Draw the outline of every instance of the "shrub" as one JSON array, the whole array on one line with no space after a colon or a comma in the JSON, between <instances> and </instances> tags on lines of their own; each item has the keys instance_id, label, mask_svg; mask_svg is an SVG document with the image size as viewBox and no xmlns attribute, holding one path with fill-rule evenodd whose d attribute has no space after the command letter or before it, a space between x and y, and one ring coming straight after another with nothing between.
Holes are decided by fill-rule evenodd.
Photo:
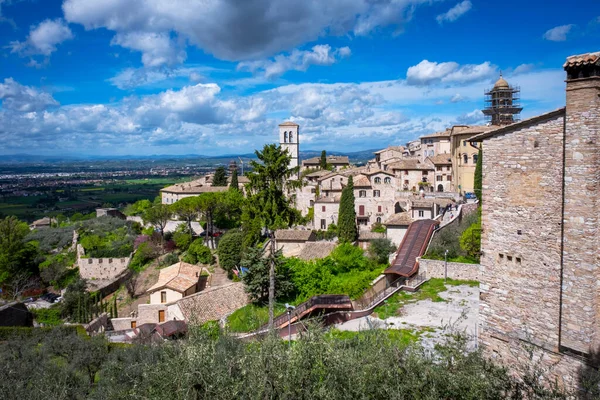
<instances>
[{"instance_id":1,"label":"shrub","mask_svg":"<svg viewBox=\"0 0 600 400\"><path fill-rule=\"evenodd\" d=\"M37 241L39 244L39 249L44 253L48 253L55 249L61 250L72 244L73 232L75 228L71 226L72 227L66 227L42 229L35 230L28 234L25 239L26 242L33 241Z\"/></svg>"},{"instance_id":2,"label":"shrub","mask_svg":"<svg viewBox=\"0 0 600 400\"><path fill-rule=\"evenodd\" d=\"M239 266L242 256L243 234L237 231L225 234L219 242L217 251L219 258L220 267L229 272L231 272L235 266Z\"/></svg>"},{"instance_id":3,"label":"shrub","mask_svg":"<svg viewBox=\"0 0 600 400\"><path fill-rule=\"evenodd\" d=\"M379 222L377 222L373 224L371 228L371 232L381 233L385 233L387 230L386 226L385 226Z\"/></svg>"},{"instance_id":4,"label":"shrub","mask_svg":"<svg viewBox=\"0 0 600 400\"><path fill-rule=\"evenodd\" d=\"M382 239L376 239L372 240L369 246L368 251L370 257L378 264L388 264L389 260L389 255L395 251L396 249L389 239L384 238Z\"/></svg>"},{"instance_id":5,"label":"shrub","mask_svg":"<svg viewBox=\"0 0 600 400\"><path fill-rule=\"evenodd\" d=\"M467 253L467 255L474 259L478 259L481 246L481 222L477 222L468 227L463 233L460 238L460 245L461 249Z\"/></svg>"},{"instance_id":6,"label":"shrub","mask_svg":"<svg viewBox=\"0 0 600 400\"><path fill-rule=\"evenodd\" d=\"M214 258L211 251L208 247L204 245L202 239L195 239L191 244L188 249L187 254L184 256L183 261L193 264L214 264Z\"/></svg>"},{"instance_id":7,"label":"shrub","mask_svg":"<svg viewBox=\"0 0 600 400\"><path fill-rule=\"evenodd\" d=\"M132 271L140 272L147 263L158 256L159 252L150 242L143 242L138 248L131 260L129 267Z\"/></svg>"},{"instance_id":8,"label":"shrub","mask_svg":"<svg viewBox=\"0 0 600 400\"><path fill-rule=\"evenodd\" d=\"M179 257L177 254L173 253L169 253L161 260L160 265L161 267L165 267L170 266L179 262Z\"/></svg>"},{"instance_id":9,"label":"shrub","mask_svg":"<svg viewBox=\"0 0 600 400\"><path fill-rule=\"evenodd\" d=\"M187 250L192 242L193 239L191 235L187 232L175 232L173 235L173 240L178 249L185 251Z\"/></svg>"}]
</instances>

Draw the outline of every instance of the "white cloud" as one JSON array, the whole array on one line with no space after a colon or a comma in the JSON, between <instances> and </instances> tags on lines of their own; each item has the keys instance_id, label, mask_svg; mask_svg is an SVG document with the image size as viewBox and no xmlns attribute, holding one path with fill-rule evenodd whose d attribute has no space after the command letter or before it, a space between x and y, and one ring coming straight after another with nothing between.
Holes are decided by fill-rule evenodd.
<instances>
[{"instance_id":1,"label":"white cloud","mask_svg":"<svg viewBox=\"0 0 600 400\"><path fill-rule=\"evenodd\" d=\"M110 44L117 45L142 52L142 63L147 67L156 67L165 65L170 66L184 62L187 56L186 52L182 50L176 40L172 39L168 33L140 32L129 32L131 33L117 34Z\"/></svg>"},{"instance_id":2,"label":"white cloud","mask_svg":"<svg viewBox=\"0 0 600 400\"><path fill-rule=\"evenodd\" d=\"M450 98L450 102L452 103L456 103L460 102L465 101L465 98L461 95L457 93L458 94L456 94Z\"/></svg>"},{"instance_id":3,"label":"white cloud","mask_svg":"<svg viewBox=\"0 0 600 400\"><path fill-rule=\"evenodd\" d=\"M12 53L17 53L21 55L39 55L48 56L56 50L57 45L65 41L73 38L73 34L65 22L61 19L52 20L48 19L36 26L32 26L29 34L26 40L22 42L16 41L11 42L9 46Z\"/></svg>"},{"instance_id":4,"label":"white cloud","mask_svg":"<svg viewBox=\"0 0 600 400\"><path fill-rule=\"evenodd\" d=\"M445 22L453 22L455 21L467 12L472 8L472 4L470 0L466 0L457 4L445 13L441 14L436 17L437 23L441 24Z\"/></svg>"},{"instance_id":5,"label":"white cloud","mask_svg":"<svg viewBox=\"0 0 600 400\"><path fill-rule=\"evenodd\" d=\"M271 60L263 60L243 62L238 64L238 70L247 70L253 72L261 72L268 79L274 79L279 77L289 70L305 71L312 65L317 65L324 66L331 65L337 62L342 58L350 56L351 51L348 47L344 47L333 50L330 45L316 45L310 50L306 51L294 50L288 55L278 55Z\"/></svg>"},{"instance_id":6,"label":"white cloud","mask_svg":"<svg viewBox=\"0 0 600 400\"><path fill-rule=\"evenodd\" d=\"M351 33L356 36L367 35L377 29L388 27L399 33L411 18L416 6L432 4L432 0L287 0L254 0L250 1L226 0L135 0L128 1L107 0L64 0L63 7L65 19L71 23L81 24L87 29L105 28L116 33L114 43L142 52L145 66L161 62L174 62L181 58L182 46L170 37L174 36L211 54L220 59L232 61L242 61L264 59L325 36L339 36ZM140 44L140 35L147 40L153 34L152 40L159 41L161 49L160 54L152 54L153 48ZM166 52L166 46L174 48L171 52Z\"/></svg>"},{"instance_id":7,"label":"white cloud","mask_svg":"<svg viewBox=\"0 0 600 400\"><path fill-rule=\"evenodd\" d=\"M517 66L512 73L513 76L519 75L527 73L531 71L535 68L535 65L533 64L522 64L518 66Z\"/></svg>"},{"instance_id":8,"label":"white cloud","mask_svg":"<svg viewBox=\"0 0 600 400\"><path fill-rule=\"evenodd\" d=\"M22 112L42 111L52 106L58 106L59 103L48 93L40 91L31 87L22 85L10 78L5 78L4 83L0 83L0 100L3 108L11 111Z\"/></svg>"},{"instance_id":9,"label":"white cloud","mask_svg":"<svg viewBox=\"0 0 600 400\"><path fill-rule=\"evenodd\" d=\"M419 64L409 67L407 71L407 83L413 85L428 85L437 83L458 84L464 84L488 79L497 73L497 68L486 61L481 64L467 64L462 66L455 62L444 62L440 63L423 60Z\"/></svg>"},{"instance_id":10,"label":"white cloud","mask_svg":"<svg viewBox=\"0 0 600 400\"><path fill-rule=\"evenodd\" d=\"M484 115L480 109L476 109L472 111L464 114L463 114L456 118L455 124L470 125L480 125L484 123Z\"/></svg>"},{"instance_id":11,"label":"white cloud","mask_svg":"<svg viewBox=\"0 0 600 400\"><path fill-rule=\"evenodd\" d=\"M550 41L567 41L567 36L576 25L574 24L569 24L555 27L545 32L543 38Z\"/></svg>"}]
</instances>

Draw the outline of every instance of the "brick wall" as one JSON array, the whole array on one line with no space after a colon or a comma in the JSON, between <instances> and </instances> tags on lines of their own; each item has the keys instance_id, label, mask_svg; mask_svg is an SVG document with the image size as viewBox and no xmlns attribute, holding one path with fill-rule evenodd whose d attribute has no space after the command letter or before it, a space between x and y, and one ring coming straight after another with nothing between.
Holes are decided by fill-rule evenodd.
<instances>
[{"instance_id":1,"label":"brick wall","mask_svg":"<svg viewBox=\"0 0 600 400\"><path fill-rule=\"evenodd\" d=\"M448 278L460 280L474 280L479 281L481 265L479 264L468 264L464 263L448 262ZM419 258L419 272L426 272L427 278L445 278L445 262L441 260L432 260Z\"/></svg>"}]
</instances>

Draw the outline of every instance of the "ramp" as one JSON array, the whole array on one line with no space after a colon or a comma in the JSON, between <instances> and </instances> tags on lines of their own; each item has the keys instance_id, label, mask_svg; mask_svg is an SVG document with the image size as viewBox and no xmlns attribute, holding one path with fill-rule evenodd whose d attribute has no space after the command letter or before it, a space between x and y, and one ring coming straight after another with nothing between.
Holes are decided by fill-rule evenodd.
<instances>
[{"instance_id":1,"label":"ramp","mask_svg":"<svg viewBox=\"0 0 600 400\"><path fill-rule=\"evenodd\" d=\"M407 231L399 247L397 255L392 265L383 272L387 275L394 275L402 277L409 277L415 274L418 270L418 266L417 257L424 255L432 235L439 222L432 220L426 219L412 222L409 226Z\"/></svg>"}]
</instances>

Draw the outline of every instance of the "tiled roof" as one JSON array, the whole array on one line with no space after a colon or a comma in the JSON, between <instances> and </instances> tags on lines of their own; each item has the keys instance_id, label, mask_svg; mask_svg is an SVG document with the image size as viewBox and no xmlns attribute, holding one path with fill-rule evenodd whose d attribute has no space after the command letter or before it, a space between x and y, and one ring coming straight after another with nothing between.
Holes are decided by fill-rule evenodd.
<instances>
[{"instance_id":1,"label":"tiled roof","mask_svg":"<svg viewBox=\"0 0 600 400\"><path fill-rule=\"evenodd\" d=\"M298 258L305 260L320 259L324 258L330 255L334 248L336 247L337 243L333 242L307 242L304 247L298 256Z\"/></svg>"},{"instance_id":2,"label":"tiled roof","mask_svg":"<svg viewBox=\"0 0 600 400\"><path fill-rule=\"evenodd\" d=\"M492 126L456 126L452 128L452 136L461 135L473 135L482 133L490 130L495 128Z\"/></svg>"},{"instance_id":3,"label":"tiled roof","mask_svg":"<svg viewBox=\"0 0 600 400\"><path fill-rule=\"evenodd\" d=\"M372 185L371 184L368 178L364 175L359 175L354 178L353 183L354 187L369 187Z\"/></svg>"},{"instance_id":4,"label":"tiled roof","mask_svg":"<svg viewBox=\"0 0 600 400\"><path fill-rule=\"evenodd\" d=\"M600 65L600 52L595 52L593 53L589 53L578 55L569 56L563 66L565 69L570 67L579 66L583 65L596 64Z\"/></svg>"},{"instance_id":5,"label":"tiled roof","mask_svg":"<svg viewBox=\"0 0 600 400\"><path fill-rule=\"evenodd\" d=\"M217 321L249 303L249 299L244 289L244 284L241 282L235 282L227 285L217 287L209 288L195 294L186 297L177 301L177 303L186 321L196 324L201 324L210 321Z\"/></svg>"},{"instance_id":6,"label":"tiled roof","mask_svg":"<svg viewBox=\"0 0 600 400\"><path fill-rule=\"evenodd\" d=\"M305 177L322 177L326 175L330 175L331 173L331 171L325 170L319 170L305 175Z\"/></svg>"},{"instance_id":7,"label":"tiled roof","mask_svg":"<svg viewBox=\"0 0 600 400\"><path fill-rule=\"evenodd\" d=\"M444 165L451 164L451 154L447 153L445 154L440 154L433 156L429 156L428 159L435 165Z\"/></svg>"},{"instance_id":8,"label":"tiled roof","mask_svg":"<svg viewBox=\"0 0 600 400\"><path fill-rule=\"evenodd\" d=\"M406 149L405 148L404 146L390 146L386 148L375 152L374 154L379 154L386 151L395 151L402 152Z\"/></svg>"},{"instance_id":9,"label":"tiled roof","mask_svg":"<svg viewBox=\"0 0 600 400\"><path fill-rule=\"evenodd\" d=\"M323 175L319 178L318 177L318 181L322 181L338 175L343 176L345 176L338 172L330 172L329 174Z\"/></svg>"},{"instance_id":10,"label":"tiled roof","mask_svg":"<svg viewBox=\"0 0 600 400\"><path fill-rule=\"evenodd\" d=\"M450 129L446 129L445 131L438 132L432 133L434 134L425 135L420 137L421 139L426 138L446 137L450 137L451 131Z\"/></svg>"},{"instance_id":11,"label":"tiled roof","mask_svg":"<svg viewBox=\"0 0 600 400\"><path fill-rule=\"evenodd\" d=\"M228 186L219 187L215 187L209 186L203 183L203 180L196 180L194 181L188 182L174 185L161 189L161 192L175 193L186 194L198 194L210 192L222 192L228 190Z\"/></svg>"},{"instance_id":12,"label":"tiled roof","mask_svg":"<svg viewBox=\"0 0 600 400\"><path fill-rule=\"evenodd\" d=\"M314 233L310 230L305 230L285 229L275 230L275 240L296 241L307 241L314 238Z\"/></svg>"},{"instance_id":13,"label":"tiled roof","mask_svg":"<svg viewBox=\"0 0 600 400\"><path fill-rule=\"evenodd\" d=\"M278 125L281 126L299 126L299 125L295 123L290 121L285 121L287 122L284 122Z\"/></svg>"},{"instance_id":14,"label":"tiled roof","mask_svg":"<svg viewBox=\"0 0 600 400\"><path fill-rule=\"evenodd\" d=\"M406 159L406 160L389 164L388 165L388 169L395 170L431 170L432 168L426 164L420 163L418 159Z\"/></svg>"},{"instance_id":15,"label":"tiled roof","mask_svg":"<svg viewBox=\"0 0 600 400\"><path fill-rule=\"evenodd\" d=\"M160 270L158 281L151 287L146 292L151 293L163 288L168 288L178 292L183 293L187 290L196 285L204 268L183 262L179 262L170 266Z\"/></svg>"},{"instance_id":16,"label":"tiled roof","mask_svg":"<svg viewBox=\"0 0 600 400\"><path fill-rule=\"evenodd\" d=\"M349 157L345 156L328 156L326 157L328 165L329 164L349 164ZM302 161L302 165L308 165L306 164L315 165L319 165L320 163L321 158L319 157L314 157Z\"/></svg>"},{"instance_id":17,"label":"tiled roof","mask_svg":"<svg viewBox=\"0 0 600 400\"><path fill-rule=\"evenodd\" d=\"M429 208L433 206L434 202L432 199L423 199L421 200L415 200L411 201L411 207L414 208Z\"/></svg>"},{"instance_id":18,"label":"tiled roof","mask_svg":"<svg viewBox=\"0 0 600 400\"><path fill-rule=\"evenodd\" d=\"M315 200L315 203L339 203L340 199L340 196L323 196Z\"/></svg>"},{"instance_id":19,"label":"tiled roof","mask_svg":"<svg viewBox=\"0 0 600 400\"><path fill-rule=\"evenodd\" d=\"M359 234L358 240L360 241L364 241L385 238L385 234L380 232L361 231Z\"/></svg>"},{"instance_id":20,"label":"tiled roof","mask_svg":"<svg viewBox=\"0 0 600 400\"><path fill-rule=\"evenodd\" d=\"M565 114L566 108L563 107L559 109L524 120L506 126L498 127L475 136L468 140L475 141L481 141L490 137L500 134L507 133L526 126L547 120Z\"/></svg>"},{"instance_id":21,"label":"tiled roof","mask_svg":"<svg viewBox=\"0 0 600 400\"><path fill-rule=\"evenodd\" d=\"M405 225L409 225L412 221L412 219L409 212L402 212L393 215L384 222L383 224L388 226Z\"/></svg>"},{"instance_id":22,"label":"tiled roof","mask_svg":"<svg viewBox=\"0 0 600 400\"><path fill-rule=\"evenodd\" d=\"M379 169L369 169L371 170L366 170L361 173L367 176L370 176L381 173L384 174L391 176L394 176L394 174L390 173L390 172Z\"/></svg>"}]
</instances>

